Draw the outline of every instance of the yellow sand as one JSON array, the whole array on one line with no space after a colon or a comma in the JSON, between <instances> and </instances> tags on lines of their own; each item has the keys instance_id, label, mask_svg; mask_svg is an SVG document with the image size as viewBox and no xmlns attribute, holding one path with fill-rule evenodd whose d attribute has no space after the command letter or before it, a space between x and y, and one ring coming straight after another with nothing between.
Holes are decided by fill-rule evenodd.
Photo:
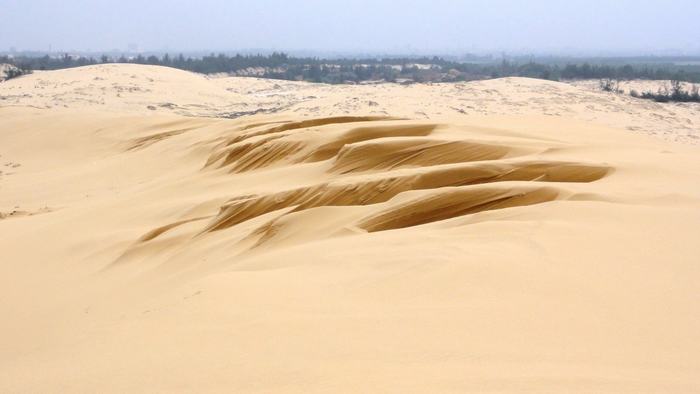
<instances>
[{"instance_id":1,"label":"yellow sand","mask_svg":"<svg viewBox=\"0 0 700 394\"><path fill-rule=\"evenodd\" d=\"M700 393L700 241L700 150L694 144L700 134L700 106L650 103L564 84L516 78L451 85L332 86L238 78L213 79L167 68L127 65L106 65L28 75L0 85L0 392L255 392Z\"/></svg>"}]
</instances>

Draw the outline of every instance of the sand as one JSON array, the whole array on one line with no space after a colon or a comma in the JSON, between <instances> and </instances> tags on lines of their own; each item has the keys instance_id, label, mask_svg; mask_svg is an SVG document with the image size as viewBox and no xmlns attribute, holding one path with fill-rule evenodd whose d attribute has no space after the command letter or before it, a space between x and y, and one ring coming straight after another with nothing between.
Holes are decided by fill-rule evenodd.
<instances>
[{"instance_id":1,"label":"sand","mask_svg":"<svg viewBox=\"0 0 700 394\"><path fill-rule=\"evenodd\" d=\"M0 392L271 392L700 393L700 315L698 308L700 195L699 106L647 102L561 83L514 78L460 84L335 86L241 78L212 78L157 66L102 65L23 76L0 84L0 313Z\"/></svg>"}]
</instances>

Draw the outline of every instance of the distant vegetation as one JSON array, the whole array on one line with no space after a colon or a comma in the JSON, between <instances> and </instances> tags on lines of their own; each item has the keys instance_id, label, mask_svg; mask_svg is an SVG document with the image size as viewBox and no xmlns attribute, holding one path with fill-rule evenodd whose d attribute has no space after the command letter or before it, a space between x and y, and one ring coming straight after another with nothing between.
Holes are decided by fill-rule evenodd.
<instances>
[{"instance_id":1,"label":"distant vegetation","mask_svg":"<svg viewBox=\"0 0 700 394\"><path fill-rule=\"evenodd\" d=\"M0 81L5 80L9 80L24 75L33 73L30 68L23 65L15 66L17 65L12 65L8 63L9 66L5 68L4 73L0 68ZM4 62L0 58L0 65L8 62Z\"/></svg>"},{"instance_id":2,"label":"distant vegetation","mask_svg":"<svg viewBox=\"0 0 700 394\"><path fill-rule=\"evenodd\" d=\"M700 89L695 85L688 91L683 88L681 81L676 80L671 82L671 89L667 88L659 89L656 93L648 92L641 93L641 95L634 91L629 92L632 96L646 99L650 99L659 102L700 102Z\"/></svg>"},{"instance_id":3,"label":"distant vegetation","mask_svg":"<svg viewBox=\"0 0 700 394\"><path fill-rule=\"evenodd\" d=\"M646 91L640 94L637 90L631 89L629 93L631 97L653 100L657 102L700 102L700 89L697 85L693 84L691 88L687 91L683 86L682 80L672 80L670 84L660 88L655 92ZM619 80L604 79L599 82L601 90L614 93L624 94L624 90L619 87Z\"/></svg>"},{"instance_id":4,"label":"distant vegetation","mask_svg":"<svg viewBox=\"0 0 700 394\"><path fill-rule=\"evenodd\" d=\"M619 88L619 80L608 79L604 79L600 81L600 86L601 90L608 92L617 93L624 93L624 91Z\"/></svg>"},{"instance_id":5,"label":"distant vegetation","mask_svg":"<svg viewBox=\"0 0 700 394\"><path fill-rule=\"evenodd\" d=\"M50 70L105 63L124 63L161 65L206 74L219 73L266 78L331 83L357 83L373 81L404 82L453 82L514 76L553 80L590 79L622 80L637 79L700 82L700 64L692 63L680 65L676 62L658 63L645 63L635 60L635 64L605 63L595 64L587 63L565 64L560 60L541 59L537 62L520 59L496 61L447 60L439 57L398 58L336 59L323 59L312 57L295 57L282 53L273 53L269 55L211 55L199 57L171 56L122 56L114 57L104 56L100 58L64 55L56 57L47 56L0 56L0 63L20 65L26 70Z\"/></svg>"}]
</instances>

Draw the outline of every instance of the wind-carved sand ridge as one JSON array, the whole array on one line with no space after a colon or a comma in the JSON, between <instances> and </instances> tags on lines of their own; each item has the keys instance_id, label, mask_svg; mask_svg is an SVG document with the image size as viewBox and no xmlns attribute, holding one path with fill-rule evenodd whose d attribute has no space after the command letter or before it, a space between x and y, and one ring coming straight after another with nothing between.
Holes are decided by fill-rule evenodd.
<instances>
[{"instance_id":1,"label":"wind-carved sand ridge","mask_svg":"<svg viewBox=\"0 0 700 394\"><path fill-rule=\"evenodd\" d=\"M603 165L529 159L527 155L547 148L534 149L525 145L504 145L456 139L449 126L434 124L419 124L387 118L346 117L313 119L300 122L284 122L280 125L244 125L217 144L203 169L216 168L232 173L262 171L276 167L321 162L330 180L289 190L260 194L235 196L221 206L216 214L181 220L158 227L141 236L137 243L139 247L180 226L198 222L203 224L202 229L192 235L192 239L217 231L226 230L263 215L273 214L277 217L253 228L241 242L255 248L267 243L288 226L303 226L303 217L293 224L286 223L301 212L326 207L363 207L344 222L337 222L334 229L325 228L319 237L350 232L373 232L404 228L492 210L524 206L568 199L574 194L563 189L550 186L534 186L539 183L587 183L599 180L611 172L611 168ZM464 133L460 138L470 137Z\"/></svg>"}]
</instances>

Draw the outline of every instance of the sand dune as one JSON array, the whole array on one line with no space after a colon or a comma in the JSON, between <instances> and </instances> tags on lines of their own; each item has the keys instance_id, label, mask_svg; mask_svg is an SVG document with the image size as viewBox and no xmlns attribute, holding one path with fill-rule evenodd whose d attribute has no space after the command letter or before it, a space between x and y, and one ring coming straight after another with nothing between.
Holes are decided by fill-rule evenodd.
<instances>
[{"instance_id":1,"label":"sand dune","mask_svg":"<svg viewBox=\"0 0 700 394\"><path fill-rule=\"evenodd\" d=\"M332 86L238 78L215 79L175 70L129 65L106 65L25 76L0 84L0 274L2 281L0 340L0 392L411 392L700 393L700 320L697 312L700 244L696 241L700 219L700 157L693 143L699 132L697 107L643 102L558 83L513 78L456 85L378 86Z\"/></svg>"},{"instance_id":2,"label":"sand dune","mask_svg":"<svg viewBox=\"0 0 700 394\"><path fill-rule=\"evenodd\" d=\"M74 108L123 113L156 115L165 114L227 118L259 114L286 114L288 119L352 116L389 116L445 122L467 121L475 115L535 115L581 121L651 135L665 140L696 144L700 141L700 103L664 104L598 91L598 80L571 84L522 78L510 78L462 83L403 85L392 84L374 85L328 85L238 77L216 78L163 67L122 64L116 65L107 64L58 71L40 72L0 84L0 106L30 106L55 109ZM643 84L633 81L627 85L643 90L660 85L652 83Z\"/></svg>"}]
</instances>

